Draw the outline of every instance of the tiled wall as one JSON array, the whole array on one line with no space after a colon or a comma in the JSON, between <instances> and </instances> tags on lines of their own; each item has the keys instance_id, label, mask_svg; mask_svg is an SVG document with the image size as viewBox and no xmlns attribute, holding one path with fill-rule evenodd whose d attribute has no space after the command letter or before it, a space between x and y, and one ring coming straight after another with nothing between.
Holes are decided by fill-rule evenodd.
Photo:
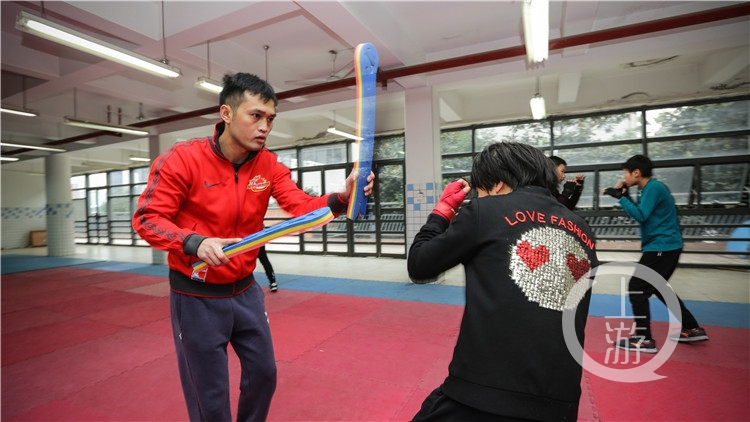
<instances>
[{"instance_id":1,"label":"tiled wall","mask_svg":"<svg viewBox=\"0 0 750 422\"><path fill-rule=\"evenodd\" d=\"M406 185L406 191L407 239L413 239L416 234L424 223L434 207L438 197L435 191L436 184L432 182L423 182L425 183L409 184Z\"/></svg>"},{"instance_id":2,"label":"tiled wall","mask_svg":"<svg viewBox=\"0 0 750 422\"><path fill-rule=\"evenodd\" d=\"M48 253L52 256L64 256L74 253L73 212L73 204L53 204L46 207L37 208L27 207L2 207L2 249L23 248L30 246L30 231L47 230Z\"/></svg>"},{"instance_id":3,"label":"tiled wall","mask_svg":"<svg viewBox=\"0 0 750 422\"><path fill-rule=\"evenodd\" d=\"M73 206L70 202L60 204L50 204L47 208L47 220L48 256L65 256L74 254L75 250L73 215Z\"/></svg>"},{"instance_id":4,"label":"tiled wall","mask_svg":"<svg viewBox=\"0 0 750 422\"><path fill-rule=\"evenodd\" d=\"M30 232L38 230L46 230L46 217L47 211L46 207L2 207L2 248L22 248L30 246Z\"/></svg>"},{"instance_id":5,"label":"tiled wall","mask_svg":"<svg viewBox=\"0 0 750 422\"><path fill-rule=\"evenodd\" d=\"M437 190L437 185L433 182L422 182L424 183L406 184L406 210L407 252L410 247L416 234L426 221L428 216L432 212L441 192ZM443 278L442 274L429 282L441 282Z\"/></svg>"}]
</instances>

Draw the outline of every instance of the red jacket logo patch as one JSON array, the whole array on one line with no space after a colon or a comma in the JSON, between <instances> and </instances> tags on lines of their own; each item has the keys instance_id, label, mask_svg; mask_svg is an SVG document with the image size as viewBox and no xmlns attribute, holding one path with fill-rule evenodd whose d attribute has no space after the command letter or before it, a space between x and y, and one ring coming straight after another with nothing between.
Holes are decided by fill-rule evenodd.
<instances>
[{"instance_id":1,"label":"red jacket logo patch","mask_svg":"<svg viewBox=\"0 0 750 422\"><path fill-rule=\"evenodd\" d=\"M260 192L265 190L271 185L266 179L259 175L257 175L251 179L248 184L247 189L256 192Z\"/></svg>"}]
</instances>

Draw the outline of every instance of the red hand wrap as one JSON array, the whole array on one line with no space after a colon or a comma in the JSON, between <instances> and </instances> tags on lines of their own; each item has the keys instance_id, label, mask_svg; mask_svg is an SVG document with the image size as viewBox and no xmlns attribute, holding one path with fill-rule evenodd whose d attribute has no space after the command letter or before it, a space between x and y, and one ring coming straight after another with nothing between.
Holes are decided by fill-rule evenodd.
<instances>
[{"instance_id":1,"label":"red hand wrap","mask_svg":"<svg viewBox=\"0 0 750 422\"><path fill-rule=\"evenodd\" d=\"M437 204L433 210L432 213L440 215L451 222L466 195L464 188L465 182L460 181L456 181L448 184L445 188Z\"/></svg>"}]
</instances>

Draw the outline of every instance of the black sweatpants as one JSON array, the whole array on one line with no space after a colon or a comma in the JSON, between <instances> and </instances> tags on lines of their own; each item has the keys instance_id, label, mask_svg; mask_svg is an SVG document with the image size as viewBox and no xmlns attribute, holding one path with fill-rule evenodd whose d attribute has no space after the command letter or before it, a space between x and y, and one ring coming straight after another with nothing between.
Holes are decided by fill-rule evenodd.
<instances>
[{"instance_id":1,"label":"black sweatpants","mask_svg":"<svg viewBox=\"0 0 750 422\"><path fill-rule=\"evenodd\" d=\"M652 339L650 327L651 316L650 312L649 299L652 295L656 295L659 300L666 305L665 299L653 284L636 277L632 277L629 282L629 297L632 308L636 323L636 335L642 336L646 339ZM672 251L658 252L644 252L638 263L653 270L663 277L667 282L676 268L682 249ZM683 329L692 329L700 326L681 299L677 297L681 313L681 315L674 315L681 320Z\"/></svg>"}]
</instances>

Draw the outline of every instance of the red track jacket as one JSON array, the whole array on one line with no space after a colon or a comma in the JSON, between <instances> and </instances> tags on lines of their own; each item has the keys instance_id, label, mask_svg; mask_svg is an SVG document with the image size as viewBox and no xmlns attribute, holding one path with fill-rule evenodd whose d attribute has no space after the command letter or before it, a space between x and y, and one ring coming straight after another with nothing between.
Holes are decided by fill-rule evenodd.
<instances>
[{"instance_id":1,"label":"red track jacket","mask_svg":"<svg viewBox=\"0 0 750 422\"><path fill-rule=\"evenodd\" d=\"M153 247L168 252L168 266L190 278L192 271L191 265L199 260L196 256L197 244L186 248L185 241L190 235L225 238L244 237L263 229L263 220L267 210L270 197L274 197L282 209L296 217L328 205L336 216L346 210L346 205L339 200L338 195L329 194L319 197L311 197L298 188L291 178L289 169L277 161L277 155L265 149L252 156L235 171L234 165L219 151L218 140L224 129L224 122L216 124L214 138L200 138L178 143L157 158L152 165L147 186L140 196L132 224L136 232ZM223 284L234 282L250 275L254 271L258 250L232 256L230 264L209 268L205 279L207 283Z\"/></svg>"}]
</instances>

